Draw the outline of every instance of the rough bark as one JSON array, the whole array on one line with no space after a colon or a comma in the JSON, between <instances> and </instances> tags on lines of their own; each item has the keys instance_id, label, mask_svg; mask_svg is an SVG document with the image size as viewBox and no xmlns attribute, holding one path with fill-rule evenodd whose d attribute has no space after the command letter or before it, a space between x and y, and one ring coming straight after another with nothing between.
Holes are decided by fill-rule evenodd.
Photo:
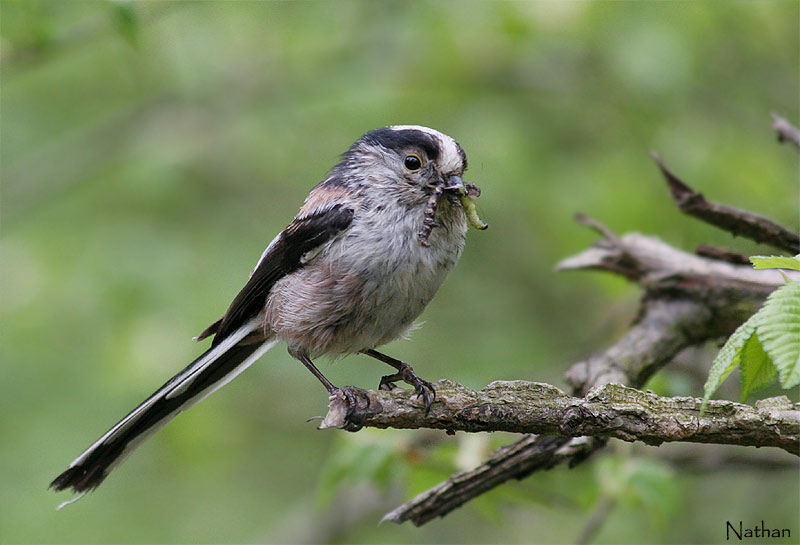
<instances>
[{"instance_id":1,"label":"rough bark","mask_svg":"<svg viewBox=\"0 0 800 545\"><path fill-rule=\"evenodd\" d=\"M332 396L329 411L320 428L343 427L348 422L364 427L416 429L425 428L472 432L497 431L577 437L588 436L612 437L630 442L639 441L652 445L675 441L779 448L800 455L800 404L793 404L784 396L760 401L754 406L726 401L711 401L701 415L702 399L690 397L665 397L616 384L605 384L592 388L583 398L573 397L549 384L521 381L494 381L478 392L446 379L434 384L437 396L428 415L412 390L358 390L356 407L352 407L340 391Z\"/></svg>"}]
</instances>

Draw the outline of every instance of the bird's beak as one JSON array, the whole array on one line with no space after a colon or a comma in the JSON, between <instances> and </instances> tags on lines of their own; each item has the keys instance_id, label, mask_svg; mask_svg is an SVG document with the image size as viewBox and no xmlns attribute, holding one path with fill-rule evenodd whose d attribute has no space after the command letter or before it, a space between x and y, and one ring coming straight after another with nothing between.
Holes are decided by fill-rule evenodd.
<instances>
[{"instance_id":1,"label":"bird's beak","mask_svg":"<svg viewBox=\"0 0 800 545\"><path fill-rule=\"evenodd\" d=\"M467 193L465 184L460 176L451 176L447 179L447 183L444 188L446 190L454 190L461 195Z\"/></svg>"},{"instance_id":2,"label":"bird's beak","mask_svg":"<svg viewBox=\"0 0 800 545\"><path fill-rule=\"evenodd\" d=\"M467 185L459 176L451 176L447 179L447 183L444 187L445 190L451 190L455 192L458 197L458 199L464 210L468 221L474 228L483 230L489 227L478 215L474 201L480 194L480 190L476 185L472 184Z\"/></svg>"}]
</instances>

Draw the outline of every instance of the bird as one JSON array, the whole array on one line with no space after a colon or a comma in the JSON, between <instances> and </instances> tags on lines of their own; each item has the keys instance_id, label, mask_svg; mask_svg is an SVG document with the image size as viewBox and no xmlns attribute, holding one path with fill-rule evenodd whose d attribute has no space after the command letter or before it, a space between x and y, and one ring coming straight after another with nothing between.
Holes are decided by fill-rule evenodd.
<instances>
[{"instance_id":1,"label":"bird","mask_svg":"<svg viewBox=\"0 0 800 545\"><path fill-rule=\"evenodd\" d=\"M294 219L267 246L246 283L222 316L195 337L199 341L213 336L210 347L98 439L49 484L56 492L71 488L81 496L97 487L137 446L177 416L229 382L279 342L319 380L331 396L338 390L314 365L315 358L364 354L392 366L396 372L382 377L378 388L391 389L399 380L411 385L428 410L435 399L434 385L418 377L410 365L375 349L406 334L459 260L464 248L468 223L482 229L487 226L477 216L472 200L481 193L477 186L462 180L468 162L464 150L452 137L431 128L417 125L393 125L369 131L350 146L326 177L311 190Z\"/></svg>"}]
</instances>

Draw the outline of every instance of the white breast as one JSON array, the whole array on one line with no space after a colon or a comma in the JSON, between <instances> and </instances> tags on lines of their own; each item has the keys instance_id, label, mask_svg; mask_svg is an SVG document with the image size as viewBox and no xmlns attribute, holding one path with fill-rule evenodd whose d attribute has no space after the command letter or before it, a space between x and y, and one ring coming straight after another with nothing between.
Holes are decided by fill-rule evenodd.
<instances>
[{"instance_id":1,"label":"white breast","mask_svg":"<svg viewBox=\"0 0 800 545\"><path fill-rule=\"evenodd\" d=\"M322 354L340 355L377 347L401 336L412 324L432 298L460 257L464 244L466 225L463 209L443 200L436 218L440 226L433 229L427 248L420 244L417 234L421 227L424 207L411 211L400 205L383 205L388 208L359 211L349 229L332 242L303 268L279 281L273 289L267 304L267 323L276 335L288 341L290 351L303 351L312 357Z\"/></svg>"}]
</instances>

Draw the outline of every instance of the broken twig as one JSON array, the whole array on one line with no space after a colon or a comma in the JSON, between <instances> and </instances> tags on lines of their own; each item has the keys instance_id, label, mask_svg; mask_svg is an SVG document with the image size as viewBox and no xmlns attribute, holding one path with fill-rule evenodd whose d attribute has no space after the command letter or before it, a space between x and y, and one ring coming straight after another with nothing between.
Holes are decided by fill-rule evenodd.
<instances>
[{"instance_id":1,"label":"broken twig","mask_svg":"<svg viewBox=\"0 0 800 545\"><path fill-rule=\"evenodd\" d=\"M749 212L725 205L709 201L700 193L695 191L673 173L665 164L658 154L651 152L651 156L660 168L669 186L673 198L680 210L705 222L723 229L731 233L735 236L740 235L760 243L767 244L795 255L800 253L800 234L784 227L769 219Z\"/></svg>"}]
</instances>

